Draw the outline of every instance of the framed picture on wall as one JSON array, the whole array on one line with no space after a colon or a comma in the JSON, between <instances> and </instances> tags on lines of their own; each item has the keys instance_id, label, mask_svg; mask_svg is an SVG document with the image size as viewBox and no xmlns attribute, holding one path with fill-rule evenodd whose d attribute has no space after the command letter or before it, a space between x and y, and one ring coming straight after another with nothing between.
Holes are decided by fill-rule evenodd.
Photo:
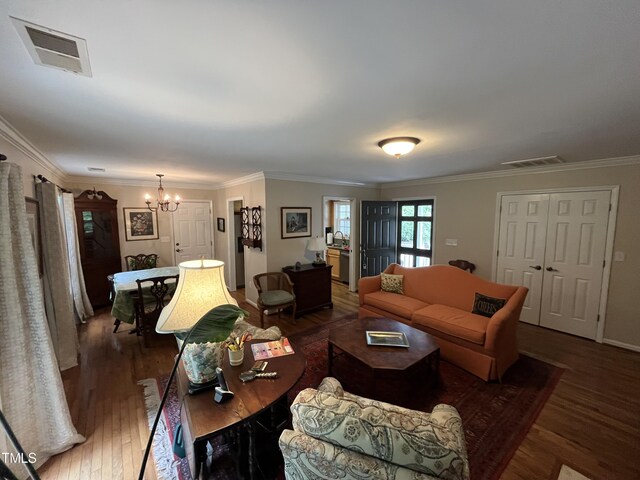
<instances>
[{"instance_id":1,"label":"framed picture on wall","mask_svg":"<svg viewBox=\"0 0 640 480\"><path fill-rule=\"evenodd\" d=\"M225 232L225 219L221 217L218 217L217 220L217 230L221 232Z\"/></svg>"},{"instance_id":2,"label":"framed picture on wall","mask_svg":"<svg viewBox=\"0 0 640 480\"><path fill-rule=\"evenodd\" d=\"M125 224L125 235L126 241L147 240L159 239L158 227L157 212L156 207L151 210L145 207L143 208L128 208L123 208Z\"/></svg>"},{"instance_id":3,"label":"framed picture on wall","mask_svg":"<svg viewBox=\"0 0 640 480\"><path fill-rule=\"evenodd\" d=\"M288 238L311 237L311 227L312 221L311 217L312 207L281 207L281 238L285 239Z\"/></svg>"},{"instance_id":4,"label":"framed picture on wall","mask_svg":"<svg viewBox=\"0 0 640 480\"><path fill-rule=\"evenodd\" d=\"M38 200L29 197L25 197L28 227L30 232L36 258L36 262L38 266L39 277L42 277L43 273L43 262L40 239L40 228L39 207Z\"/></svg>"}]
</instances>

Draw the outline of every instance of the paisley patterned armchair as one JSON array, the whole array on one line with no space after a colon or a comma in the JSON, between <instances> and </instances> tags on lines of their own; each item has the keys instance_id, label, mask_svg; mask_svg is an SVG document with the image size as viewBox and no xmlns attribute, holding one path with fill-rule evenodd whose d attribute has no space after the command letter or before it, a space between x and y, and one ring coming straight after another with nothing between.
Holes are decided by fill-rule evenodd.
<instances>
[{"instance_id":1,"label":"paisley patterned armchair","mask_svg":"<svg viewBox=\"0 0 640 480\"><path fill-rule=\"evenodd\" d=\"M431 413L420 412L361 397L345 392L338 381L331 377L326 377L317 389L306 389L300 392L291 406L293 430L284 430L278 441L285 460L285 475L288 480L311 478L358 480L365 478L374 480L469 479L469 470L463 429L459 415L454 407L442 404L436 406Z\"/></svg>"}]
</instances>

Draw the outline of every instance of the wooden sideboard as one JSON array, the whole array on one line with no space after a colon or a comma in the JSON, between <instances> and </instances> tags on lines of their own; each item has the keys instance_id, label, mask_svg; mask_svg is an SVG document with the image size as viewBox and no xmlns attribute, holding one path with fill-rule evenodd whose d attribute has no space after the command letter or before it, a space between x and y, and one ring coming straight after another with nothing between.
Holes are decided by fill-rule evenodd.
<instances>
[{"instance_id":1,"label":"wooden sideboard","mask_svg":"<svg viewBox=\"0 0 640 480\"><path fill-rule=\"evenodd\" d=\"M291 266L282 269L290 278L294 285L294 292L296 296L296 316L321 308L326 307L333 308L331 289L331 265L315 266L311 264L301 265L299 269Z\"/></svg>"}]
</instances>

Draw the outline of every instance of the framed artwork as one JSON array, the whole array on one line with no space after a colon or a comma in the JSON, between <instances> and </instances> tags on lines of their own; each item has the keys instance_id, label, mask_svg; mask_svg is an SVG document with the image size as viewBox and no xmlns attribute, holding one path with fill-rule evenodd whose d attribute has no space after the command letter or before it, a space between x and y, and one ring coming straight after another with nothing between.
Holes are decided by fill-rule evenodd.
<instances>
[{"instance_id":1,"label":"framed artwork","mask_svg":"<svg viewBox=\"0 0 640 480\"><path fill-rule=\"evenodd\" d=\"M225 232L225 219L221 217L218 217L217 220L217 230L221 232Z\"/></svg>"},{"instance_id":2,"label":"framed artwork","mask_svg":"<svg viewBox=\"0 0 640 480\"><path fill-rule=\"evenodd\" d=\"M312 207L281 207L281 238L285 239L288 238L311 237L311 217Z\"/></svg>"},{"instance_id":3,"label":"framed artwork","mask_svg":"<svg viewBox=\"0 0 640 480\"><path fill-rule=\"evenodd\" d=\"M43 277L43 261L41 248L40 233L39 202L35 199L30 197L25 197L26 205L26 211L28 226L31 236L36 258L36 262L38 266L39 277Z\"/></svg>"},{"instance_id":4,"label":"framed artwork","mask_svg":"<svg viewBox=\"0 0 640 480\"><path fill-rule=\"evenodd\" d=\"M123 208L125 224L125 235L126 241L147 240L159 239L158 227L157 212L156 207L151 210L147 208L127 208Z\"/></svg>"}]
</instances>

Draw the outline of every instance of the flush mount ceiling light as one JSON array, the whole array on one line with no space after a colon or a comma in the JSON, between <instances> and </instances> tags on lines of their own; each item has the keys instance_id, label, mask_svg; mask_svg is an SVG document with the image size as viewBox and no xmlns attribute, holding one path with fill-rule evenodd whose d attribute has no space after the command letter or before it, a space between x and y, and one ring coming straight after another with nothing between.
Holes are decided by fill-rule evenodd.
<instances>
[{"instance_id":1,"label":"flush mount ceiling light","mask_svg":"<svg viewBox=\"0 0 640 480\"><path fill-rule=\"evenodd\" d=\"M397 158L412 151L417 144L420 143L420 139L413 137L394 137L392 138L384 139L377 144L386 153Z\"/></svg>"}]
</instances>

